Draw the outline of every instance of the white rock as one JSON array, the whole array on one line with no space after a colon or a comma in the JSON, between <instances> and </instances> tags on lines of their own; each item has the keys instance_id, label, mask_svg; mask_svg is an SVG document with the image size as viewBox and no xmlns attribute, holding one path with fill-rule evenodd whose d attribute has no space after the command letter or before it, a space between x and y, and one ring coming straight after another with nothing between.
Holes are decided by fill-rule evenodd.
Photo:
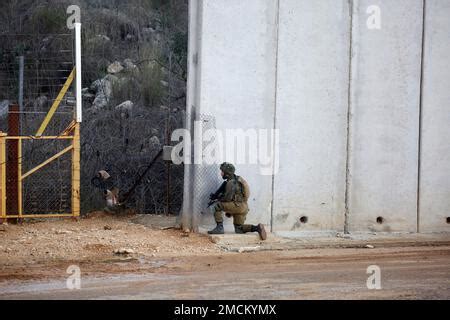
<instances>
[{"instance_id":1,"label":"white rock","mask_svg":"<svg viewBox=\"0 0 450 320\"><path fill-rule=\"evenodd\" d=\"M115 62L109 65L107 69L107 72L110 74L115 74L119 73L124 70L124 67L122 66L120 62L116 61Z\"/></svg>"},{"instance_id":2,"label":"white rock","mask_svg":"<svg viewBox=\"0 0 450 320\"><path fill-rule=\"evenodd\" d=\"M348 234L340 233L337 233L336 236L338 238L349 239L352 237Z\"/></svg>"},{"instance_id":3,"label":"white rock","mask_svg":"<svg viewBox=\"0 0 450 320\"><path fill-rule=\"evenodd\" d=\"M372 245L367 245L364 247L371 249L376 248Z\"/></svg>"},{"instance_id":4,"label":"white rock","mask_svg":"<svg viewBox=\"0 0 450 320\"><path fill-rule=\"evenodd\" d=\"M158 135L159 131L158 129L152 128L151 131L152 135Z\"/></svg>"},{"instance_id":5,"label":"white rock","mask_svg":"<svg viewBox=\"0 0 450 320\"><path fill-rule=\"evenodd\" d=\"M109 96L112 92L112 87L113 83L117 81L119 79L115 76L111 75L106 75L103 79L99 79L93 82L90 88L91 91L95 93L103 93Z\"/></svg>"},{"instance_id":6,"label":"white rock","mask_svg":"<svg viewBox=\"0 0 450 320\"><path fill-rule=\"evenodd\" d=\"M158 146L160 145L160 141L158 137L156 136L154 136L150 138L150 141L149 141L152 146Z\"/></svg>"},{"instance_id":7,"label":"white rock","mask_svg":"<svg viewBox=\"0 0 450 320\"><path fill-rule=\"evenodd\" d=\"M103 90L105 93L106 94L111 94L112 92L112 86L117 83L118 83L119 79L117 76L110 74L108 74L102 79L103 83Z\"/></svg>"},{"instance_id":8,"label":"white rock","mask_svg":"<svg viewBox=\"0 0 450 320\"><path fill-rule=\"evenodd\" d=\"M96 95L89 93L84 93L83 95L82 93L82 98L87 101L91 101L95 100L96 96Z\"/></svg>"},{"instance_id":9,"label":"white rock","mask_svg":"<svg viewBox=\"0 0 450 320\"><path fill-rule=\"evenodd\" d=\"M123 66L128 70L132 70L137 68L137 66L133 63L131 59L125 59L123 62Z\"/></svg>"},{"instance_id":10,"label":"white rock","mask_svg":"<svg viewBox=\"0 0 450 320\"><path fill-rule=\"evenodd\" d=\"M257 251L261 248L258 246L254 247L240 247L238 250L239 253L248 252L252 252Z\"/></svg>"},{"instance_id":11,"label":"white rock","mask_svg":"<svg viewBox=\"0 0 450 320\"><path fill-rule=\"evenodd\" d=\"M105 108L108 104L108 100L105 94L101 93L103 94L98 94L95 98L93 102L93 107L97 109L101 109Z\"/></svg>"},{"instance_id":12,"label":"white rock","mask_svg":"<svg viewBox=\"0 0 450 320\"><path fill-rule=\"evenodd\" d=\"M104 35L97 35L96 38L96 40L99 40L107 42L111 41L111 40L108 36Z\"/></svg>"},{"instance_id":13,"label":"white rock","mask_svg":"<svg viewBox=\"0 0 450 320\"><path fill-rule=\"evenodd\" d=\"M108 75L102 79L97 80L93 82L90 88L91 91L96 93L96 95L92 105L95 109L101 109L105 108L108 104L112 95L113 88L113 84L118 81L117 77L113 75Z\"/></svg>"},{"instance_id":14,"label":"white rock","mask_svg":"<svg viewBox=\"0 0 450 320\"><path fill-rule=\"evenodd\" d=\"M131 111L133 109L134 105L134 103L133 102L128 100L115 107L116 110L119 111Z\"/></svg>"},{"instance_id":15,"label":"white rock","mask_svg":"<svg viewBox=\"0 0 450 320\"><path fill-rule=\"evenodd\" d=\"M95 92L93 93L97 93L100 89L102 84L102 80L104 79L100 79L96 80L92 83L90 87L90 91Z\"/></svg>"}]
</instances>

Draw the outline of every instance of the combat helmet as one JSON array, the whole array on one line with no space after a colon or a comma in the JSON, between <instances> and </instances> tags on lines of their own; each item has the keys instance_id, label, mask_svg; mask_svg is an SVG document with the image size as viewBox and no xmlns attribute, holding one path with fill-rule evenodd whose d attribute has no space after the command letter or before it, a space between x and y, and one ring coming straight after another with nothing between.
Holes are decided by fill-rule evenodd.
<instances>
[{"instance_id":1,"label":"combat helmet","mask_svg":"<svg viewBox=\"0 0 450 320\"><path fill-rule=\"evenodd\" d=\"M225 162L220 165L220 169L224 174L224 178L228 178L233 176L235 173L235 169L234 165L230 163Z\"/></svg>"}]
</instances>

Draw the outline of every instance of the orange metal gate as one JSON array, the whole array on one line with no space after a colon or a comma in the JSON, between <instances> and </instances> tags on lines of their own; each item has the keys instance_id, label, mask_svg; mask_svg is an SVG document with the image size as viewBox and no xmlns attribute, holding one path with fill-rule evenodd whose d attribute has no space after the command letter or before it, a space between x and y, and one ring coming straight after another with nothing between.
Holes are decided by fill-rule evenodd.
<instances>
[{"instance_id":1,"label":"orange metal gate","mask_svg":"<svg viewBox=\"0 0 450 320\"><path fill-rule=\"evenodd\" d=\"M72 83L75 76L75 68L74 68L39 128L36 134L32 136L10 136L0 131L0 219L4 220L9 219L56 217L78 217L80 213L80 123L73 119L63 132L56 136L44 136L43 134ZM41 197L33 199L32 193L24 202L24 187L32 177L47 169L57 161L69 155L69 162L66 158L66 164L70 162L69 174L70 184L70 194L69 205L61 206L43 206L46 197L55 196L54 191L51 187L55 186L55 181L48 177L44 179L36 179L42 184L50 186L46 188L41 188ZM24 161L23 150L27 143L35 144L48 141L56 141L65 146L61 150L37 164L30 166L31 160ZM8 185L7 177L8 169L18 176L10 180L18 186ZM9 142L14 142L17 147L17 152L7 153ZM8 198L8 187L14 187L14 197ZM33 205L41 210L37 209L32 212L26 212ZM13 212L8 212L8 208L18 208ZM7 166L9 160L14 166ZM52 172L56 174L61 175L61 172ZM67 181L62 187L67 187ZM64 194L62 189L59 194ZM9 159L12 155L15 159Z\"/></svg>"}]
</instances>

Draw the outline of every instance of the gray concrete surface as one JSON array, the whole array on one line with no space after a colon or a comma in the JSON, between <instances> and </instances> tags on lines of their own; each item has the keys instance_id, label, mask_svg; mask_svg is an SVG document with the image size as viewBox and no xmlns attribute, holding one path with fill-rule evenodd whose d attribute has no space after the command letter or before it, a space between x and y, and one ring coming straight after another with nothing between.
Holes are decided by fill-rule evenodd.
<instances>
[{"instance_id":1,"label":"gray concrete surface","mask_svg":"<svg viewBox=\"0 0 450 320\"><path fill-rule=\"evenodd\" d=\"M424 0L375 0L331 1L255 0L243 1L201 0L191 2L191 20L189 52L188 113L187 127L193 131L193 122L209 114L218 129L248 128L280 129L279 170L272 176L262 175L255 165L238 165L238 172L249 181L252 191L248 223L262 222L275 231L296 233L313 231L328 232L342 231L346 226L350 231L383 232L450 231L449 214L450 210L449 147L449 76L450 62L448 37L450 8L448 0L428 0L424 9ZM209 192L221 181L215 174L216 167L208 165L186 165L183 219L185 225L207 227L215 225L211 217L201 217L197 214L207 204ZM380 9L381 29L369 29L367 23L373 13L367 10L374 5ZM303 216L309 218L305 224L300 221Z\"/></svg>"},{"instance_id":2,"label":"gray concrete surface","mask_svg":"<svg viewBox=\"0 0 450 320\"><path fill-rule=\"evenodd\" d=\"M211 1L199 1L196 13L191 12L191 16L201 13L198 45L191 54L198 55L198 65L194 72L199 81L194 91L198 98L194 99L196 103L192 115L194 121L201 121L204 114L215 117L215 128L220 130L235 129L272 128L275 102L276 20L276 2L255 0L243 1L235 0L227 1L213 0ZM270 224L270 207L272 195L271 184L272 176L260 176L258 165L239 165L239 174L243 175L251 185L259 185L253 189L250 204L252 211L251 220ZM189 194L194 199L190 214L198 215L198 212L206 207L209 193L220 185L218 166L193 166L194 174L190 177ZM211 217L197 217L199 224L211 225L215 223ZM205 184L205 179L211 179L211 170L215 175L215 180L210 189L202 188ZM237 162L233 159L224 158L223 161ZM203 200L198 202L199 197Z\"/></svg>"},{"instance_id":3,"label":"gray concrete surface","mask_svg":"<svg viewBox=\"0 0 450 320\"><path fill-rule=\"evenodd\" d=\"M450 1L426 1L425 39L423 86L423 97L421 143L421 155L420 194L419 229L424 232L437 231L448 231L450 224L446 222L450 215L450 111L450 92L449 88L450 80L450 41L449 37L450 31Z\"/></svg>"},{"instance_id":4,"label":"gray concrete surface","mask_svg":"<svg viewBox=\"0 0 450 320\"><path fill-rule=\"evenodd\" d=\"M353 49L351 91L351 132L349 198L349 231L399 231L412 232L417 230L418 143L419 135L420 88L422 33L422 1L401 0L397 1L355 0L353 19ZM366 11L369 6L377 3L381 9L381 29L368 29ZM382 224L377 223L377 216L384 219Z\"/></svg>"},{"instance_id":5,"label":"gray concrete surface","mask_svg":"<svg viewBox=\"0 0 450 320\"><path fill-rule=\"evenodd\" d=\"M348 1L325 0L327 1L289 0L280 2L277 97L277 106L276 127L280 129L280 168L274 179L273 230L309 231L314 230L344 230L344 213L347 117L350 27ZM302 224L298 219L303 216L308 217L308 223Z\"/></svg>"}]
</instances>

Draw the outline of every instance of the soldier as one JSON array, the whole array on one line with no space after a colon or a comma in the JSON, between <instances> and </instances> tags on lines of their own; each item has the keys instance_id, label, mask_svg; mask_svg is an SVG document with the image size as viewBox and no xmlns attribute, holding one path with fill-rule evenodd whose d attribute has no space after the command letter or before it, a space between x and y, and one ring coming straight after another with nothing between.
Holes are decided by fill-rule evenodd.
<instances>
[{"instance_id":1,"label":"soldier","mask_svg":"<svg viewBox=\"0 0 450 320\"><path fill-rule=\"evenodd\" d=\"M223 212L225 212L227 217L233 217L233 222L236 234L241 234L251 232L258 232L262 240L266 240L267 237L264 225L263 224L253 225L248 225L244 224L249 210L247 202L250 194L249 187L247 183L242 177L235 175L235 168L232 164L224 162L220 167L221 173L224 180L226 180L217 191L216 193L210 195L210 200L217 201L210 206L210 211L214 216L217 224L216 228L208 232L210 234L224 234L223 219Z\"/></svg>"}]
</instances>

